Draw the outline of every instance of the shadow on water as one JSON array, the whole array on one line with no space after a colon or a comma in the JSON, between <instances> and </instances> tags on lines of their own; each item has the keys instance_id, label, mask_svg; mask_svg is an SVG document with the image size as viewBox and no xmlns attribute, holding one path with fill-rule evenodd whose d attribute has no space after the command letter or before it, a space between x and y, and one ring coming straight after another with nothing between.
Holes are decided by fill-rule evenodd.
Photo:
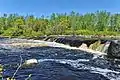
<instances>
[{"instance_id":1,"label":"shadow on water","mask_svg":"<svg viewBox=\"0 0 120 80\"><path fill-rule=\"evenodd\" d=\"M16 80L26 80L24 79L28 77L28 75L32 74L31 79L34 80L119 80L120 78L120 73L119 64L113 61L107 59L100 56L93 58L95 55L78 50L71 50L62 48L44 47L33 47L33 48L15 49L8 49L0 48L0 63L4 65L4 74L3 72L4 78L9 76L12 77L20 62L20 55L21 55L23 59L23 64L25 60L27 60L33 58L37 59L39 62L40 63L32 67L27 67L23 68L21 67L15 76Z\"/></svg>"}]
</instances>

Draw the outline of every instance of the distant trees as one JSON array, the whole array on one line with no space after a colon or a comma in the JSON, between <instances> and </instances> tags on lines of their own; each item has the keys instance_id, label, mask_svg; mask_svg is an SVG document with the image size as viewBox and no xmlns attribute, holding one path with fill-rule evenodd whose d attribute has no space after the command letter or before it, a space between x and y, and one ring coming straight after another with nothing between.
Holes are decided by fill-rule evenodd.
<instances>
[{"instance_id":1,"label":"distant trees","mask_svg":"<svg viewBox=\"0 0 120 80\"><path fill-rule=\"evenodd\" d=\"M81 34L86 35L97 35L95 34L103 35L101 34L108 35L115 35L119 34L120 30L120 14L111 14L110 12L104 11L98 11L94 13L89 13L83 14L83 15L72 11L70 14L64 13L65 14L54 13L48 18L43 17L45 16L37 17L32 16L34 15L21 16L17 14L9 14L11 15L4 14L4 15L0 17L0 34L6 36L19 37L17 36L26 37L31 37L43 35L62 35L66 34L73 35L77 35Z\"/></svg>"}]
</instances>

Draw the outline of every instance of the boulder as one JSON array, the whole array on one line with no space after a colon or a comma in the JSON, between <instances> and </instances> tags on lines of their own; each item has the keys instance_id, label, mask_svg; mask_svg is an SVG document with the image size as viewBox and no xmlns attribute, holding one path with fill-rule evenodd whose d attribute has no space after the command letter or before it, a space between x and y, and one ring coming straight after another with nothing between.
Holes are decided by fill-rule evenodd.
<instances>
[{"instance_id":1,"label":"boulder","mask_svg":"<svg viewBox=\"0 0 120 80\"><path fill-rule=\"evenodd\" d=\"M118 40L113 40L115 41L111 41L110 46L109 44L107 55L110 57L116 58L120 58L120 41Z\"/></svg>"},{"instance_id":2,"label":"boulder","mask_svg":"<svg viewBox=\"0 0 120 80\"><path fill-rule=\"evenodd\" d=\"M28 59L30 60L26 60L22 65L22 68L25 68L37 66L35 65L38 64L38 60L36 59Z\"/></svg>"},{"instance_id":3,"label":"boulder","mask_svg":"<svg viewBox=\"0 0 120 80\"><path fill-rule=\"evenodd\" d=\"M37 64L38 63L37 59L28 59L30 60L26 60L25 63L26 65L33 64Z\"/></svg>"}]
</instances>

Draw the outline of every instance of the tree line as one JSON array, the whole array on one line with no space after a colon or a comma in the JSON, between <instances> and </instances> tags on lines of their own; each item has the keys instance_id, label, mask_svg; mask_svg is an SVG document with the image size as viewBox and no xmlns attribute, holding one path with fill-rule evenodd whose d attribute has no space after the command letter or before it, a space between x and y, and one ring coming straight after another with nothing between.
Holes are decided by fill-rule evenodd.
<instances>
[{"instance_id":1,"label":"tree line","mask_svg":"<svg viewBox=\"0 0 120 80\"><path fill-rule=\"evenodd\" d=\"M97 11L93 13L89 13L83 14L77 13L73 11L72 12L68 14L66 13L54 13L50 15L50 16L46 18L44 15L40 17L36 17L32 15L23 16L16 14L8 14L10 15L5 14L0 17L0 35L4 36L17 37L32 37L46 35L118 35L120 32L120 14L111 14L110 12L104 11Z\"/></svg>"}]
</instances>

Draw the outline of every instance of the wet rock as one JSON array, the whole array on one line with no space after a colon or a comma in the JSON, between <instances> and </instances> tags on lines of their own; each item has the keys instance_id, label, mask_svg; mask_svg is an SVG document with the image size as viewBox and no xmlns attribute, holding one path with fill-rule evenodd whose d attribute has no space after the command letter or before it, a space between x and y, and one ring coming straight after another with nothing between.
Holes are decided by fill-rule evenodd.
<instances>
[{"instance_id":1,"label":"wet rock","mask_svg":"<svg viewBox=\"0 0 120 80\"><path fill-rule=\"evenodd\" d=\"M84 40L82 42L86 44L87 44L88 47L91 47L89 46L97 41L99 40L93 40L95 39L91 40L92 39L88 40Z\"/></svg>"},{"instance_id":2,"label":"wet rock","mask_svg":"<svg viewBox=\"0 0 120 80\"><path fill-rule=\"evenodd\" d=\"M26 65L33 64L37 64L38 63L37 59L28 59L30 60L26 60L25 63Z\"/></svg>"},{"instance_id":3,"label":"wet rock","mask_svg":"<svg viewBox=\"0 0 120 80\"><path fill-rule=\"evenodd\" d=\"M116 40L112 41L111 40L110 46L109 44L107 55L110 57L120 58L120 41Z\"/></svg>"},{"instance_id":4,"label":"wet rock","mask_svg":"<svg viewBox=\"0 0 120 80\"><path fill-rule=\"evenodd\" d=\"M36 59L30 59L28 60L27 60L23 63L22 68L34 67L37 63L38 65L38 60Z\"/></svg>"},{"instance_id":5,"label":"wet rock","mask_svg":"<svg viewBox=\"0 0 120 80\"><path fill-rule=\"evenodd\" d=\"M68 37L70 38L59 38L55 40L55 42L64 44L69 45L72 47L80 47L84 42L87 46L88 48L89 46L99 40L85 40L81 38L81 39L73 37Z\"/></svg>"},{"instance_id":6,"label":"wet rock","mask_svg":"<svg viewBox=\"0 0 120 80\"><path fill-rule=\"evenodd\" d=\"M73 47L79 47L83 42L80 40L75 39L71 38L58 38L55 42L64 44L69 45Z\"/></svg>"}]
</instances>

